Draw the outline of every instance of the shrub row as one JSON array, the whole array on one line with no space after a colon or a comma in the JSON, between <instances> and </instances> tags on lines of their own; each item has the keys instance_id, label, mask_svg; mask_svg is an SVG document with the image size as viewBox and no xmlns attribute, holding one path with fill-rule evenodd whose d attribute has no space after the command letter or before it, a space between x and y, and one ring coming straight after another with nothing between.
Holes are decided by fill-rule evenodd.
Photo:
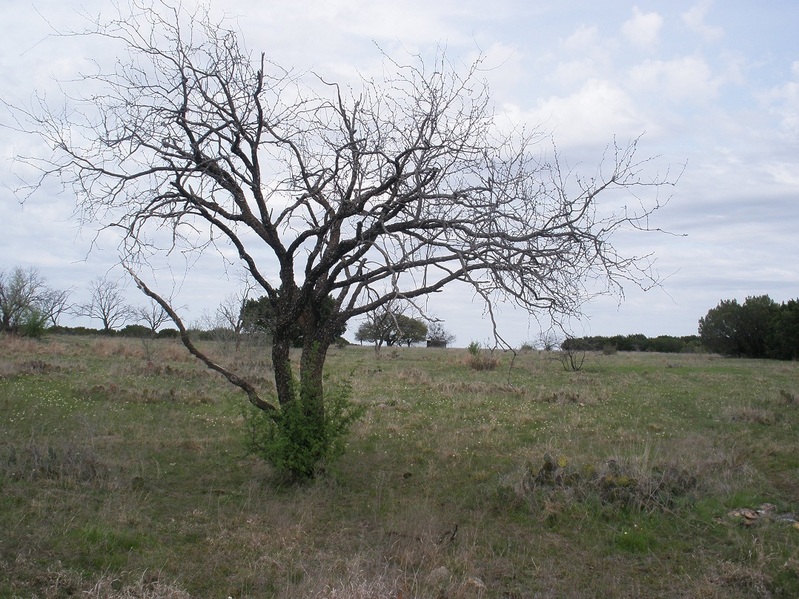
<instances>
[{"instance_id":1,"label":"shrub row","mask_svg":"<svg viewBox=\"0 0 799 599\"><path fill-rule=\"evenodd\" d=\"M633 352L637 351L648 352L679 353L688 352L697 352L702 350L699 337L695 335L678 337L664 335L653 338L649 338L642 334L633 335L599 336L593 336L567 339L561 344L561 348L566 351L606 351L611 350Z\"/></svg>"}]
</instances>

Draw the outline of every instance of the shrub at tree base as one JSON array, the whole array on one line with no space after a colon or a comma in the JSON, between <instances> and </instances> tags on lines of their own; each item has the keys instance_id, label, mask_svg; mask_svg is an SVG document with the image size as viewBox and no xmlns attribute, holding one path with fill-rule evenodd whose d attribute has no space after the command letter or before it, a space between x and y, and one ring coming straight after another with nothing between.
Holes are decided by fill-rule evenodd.
<instances>
[{"instance_id":1,"label":"shrub at tree base","mask_svg":"<svg viewBox=\"0 0 799 599\"><path fill-rule=\"evenodd\" d=\"M41 339L47 331L47 315L37 309L33 308L28 311L20 325L19 332L23 336L37 339Z\"/></svg>"},{"instance_id":2,"label":"shrub at tree base","mask_svg":"<svg viewBox=\"0 0 799 599\"><path fill-rule=\"evenodd\" d=\"M267 413L249 404L244 411L246 437L245 442L248 451L266 460L280 475L296 480L311 478L344 452L346 437L352 425L363 416L366 409L350 401L351 386L344 381L329 386L325 393L325 409L322 423L318 422L317 411L304 409L307 400L300 393L295 400L282 406L278 415Z\"/></svg>"}]
</instances>

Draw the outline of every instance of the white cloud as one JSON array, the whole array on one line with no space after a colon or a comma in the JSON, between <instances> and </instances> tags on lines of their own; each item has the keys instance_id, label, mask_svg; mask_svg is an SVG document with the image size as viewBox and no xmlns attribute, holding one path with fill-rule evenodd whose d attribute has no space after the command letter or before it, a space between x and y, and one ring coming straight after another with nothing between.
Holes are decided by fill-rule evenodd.
<instances>
[{"instance_id":1,"label":"white cloud","mask_svg":"<svg viewBox=\"0 0 799 599\"><path fill-rule=\"evenodd\" d=\"M657 12L643 13L637 6L633 8L633 17L625 22L622 26L622 33L633 44L640 48L651 48L656 45L659 39L660 31L663 25L663 19Z\"/></svg>"},{"instance_id":2,"label":"white cloud","mask_svg":"<svg viewBox=\"0 0 799 599\"><path fill-rule=\"evenodd\" d=\"M639 113L628 95L621 88L606 80L589 79L579 90L568 96L552 96L540 102L536 108L524 113L513 107L506 107L507 115L515 121L541 125L545 128L553 131L558 144L582 146L607 143L616 135L623 137L631 137L639 134L647 128L645 121Z\"/></svg>"},{"instance_id":3,"label":"white cloud","mask_svg":"<svg viewBox=\"0 0 799 599\"><path fill-rule=\"evenodd\" d=\"M560 53L557 57L558 62L554 68L550 70L556 82L568 89L580 84L592 78L606 78L611 75L613 68L613 60L612 55L617 45L616 41L602 38L597 27L581 25L559 43Z\"/></svg>"},{"instance_id":4,"label":"white cloud","mask_svg":"<svg viewBox=\"0 0 799 599\"><path fill-rule=\"evenodd\" d=\"M561 43L562 49L574 52L595 51L601 42L597 26L592 26L580 25L577 29L564 40Z\"/></svg>"},{"instance_id":5,"label":"white cloud","mask_svg":"<svg viewBox=\"0 0 799 599\"><path fill-rule=\"evenodd\" d=\"M723 37L724 31L721 27L709 25L705 23L705 19L709 10L713 4L713 0L702 0L681 15L683 20L690 29L699 34L707 41L714 41Z\"/></svg>"},{"instance_id":6,"label":"white cloud","mask_svg":"<svg viewBox=\"0 0 799 599\"><path fill-rule=\"evenodd\" d=\"M686 56L681 58L669 61L655 60L648 60L630 69L630 83L636 89L661 96L675 102L703 102L715 97L722 82L719 78L714 77L711 69L703 59L695 56Z\"/></svg>"},{"instance_id":7,"label":"white cloud","mask_svg":"<svg viewBox=\"0 0 799 599\"><path fill-rule=\"evenodd\" d=\"M779 118L781 126L781 135L792 138L799 137L799 61L795 61L792 65L792 71L793 79L775 87L762 95L762 99L770 112Z\"/></svg>"}]
</instances>

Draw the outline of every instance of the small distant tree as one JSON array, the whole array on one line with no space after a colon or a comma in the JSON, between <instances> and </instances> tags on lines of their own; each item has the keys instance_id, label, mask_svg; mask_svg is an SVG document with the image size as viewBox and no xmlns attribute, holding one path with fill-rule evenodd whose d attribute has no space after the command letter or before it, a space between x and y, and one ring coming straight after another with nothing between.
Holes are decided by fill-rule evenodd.
<instances>
[{"instance_id":1,"label":"small distant tree","mask_svg":"<svg viewBox=\"0 0 799 599\"><path fill-rule=\"evenodd\" d=\"M356 332L355 339L360 342L366 341L374 343L377 351L383 343L387 346L404 345L408 346L425 341L428 331L427 325L421 320L404 315L393 310L382 310L369 316L366 321L362 323Z\"/></svg>"},{"instance_id":2,"label":"small distant tree","mask_svg":"<svg viewBox=\"0 0 799 599\"><path fill-rule=\"evenodd\" d=\"M25 313L37 300L44 286L44 282L35 269L24 270L20 267L16 267L10 274L4 270L0 270L0 331L7 332L13 332L19 326Z\"/></svg>"},{"instance_id":3,"label":"small distant tree","mask_svg":"<svg viewBox=\"0 0 799 599\"><path fill-rule=\"evenodd\" d=\"M698 330L702 344L708 351L726 355L739 355L742 350L738 337L738 333L740 326L740 315L741 307L735 298L731 300L722 300L703 317L699 319L699 326Z\"/></svg>"},{"instance_id":4,"label":"small distant tree","mask_svg":"<svg viewBox=\"0 0 799 599\"><path fill-rule=\"evenodd\" d=\"M168 314L161 305L151 299L149 303L146 307L140 307L134 310L137 320L149 329L151 336L155 337L162 326L171 320Z\"/></svg>"},{"instance_id":5,"label":"small distant tree","mask_svg":"<svg viewBox=\"0 0 799 599\"><path fill-rule=\"evenodd\" d=\"M217 320L224 326L232 331L235 338L235 349L237 352L240 348L242 334L248 326L246 307L251 300L250 297L252 290L252 285L246 285L244 289L237 293L226 296L217 308Z\"/></svg>"},{"instance_id":6,"label":"small distant tree","mask_svg":"<svg viewBox=\"0 0 799 599\"><path fill-rule=\"evenodd\" d=\"M57 327L61 316L66 313L72 311L72 306L69 301L74 289L61 290L49 288L42 296L39 306L42 314L52 327Z\"/></svg>"},{"instance_id":7,"label":"small distant tree","mask_svg":"<svg viewBox=\"0 0 799 599\"><path fill-rule=\"evenodd\" d=\"M403 344L410 347L413 343L421 343L427 340L428 327L422 320L402 315L398 320L397 332L398 330L398 344Z\"/></svg>"},{"instance_id":8,"label":"small distant tree","mask_svg":"<svg viewBox=\"0 0 799 599\"><path fill-rule=\"evenodd\" d=\"M444 327L442 322L438 321L432 321L428 327L428 345L434 347L445 347L455 341L455 336Z\"/></svg>"},{"instance_id":9,"label":"small distant tree","mask_svg":"<svg viewBox=\"0 0 799 599\"><path fill-rule=\"evenodd\" d=\"M559 340L557 334L551 330L549 330L540 332L538 343L538 347L542 350L547 352L551 352L559 346Z\"/></svg>"},{"instance_id":10,"label":"small distant tree","mask_svg":"<svg viewBox=\"0 0 799 599\"><path fill-rule=\"evenodd\" d=\"M88 303L77 306L75 313L76 315L98 320L102 322L103 332L107 333L124 325L135 313L134 309L126 303L124 294L120 284L105 277L97 277L89 283L90 299Z\"/></svg>"},{"instance_id":11,"label":"small distant tree","mask_svg":"<svg viewBox=\"0 0 799 599\"><path fill-rule=\"evenodd\" d=\"M581 370L585 362L587 351L584 346L578 343L574 343L574 338L567 338L561 345L561 349L558 355L558 359L566 372L576 372Z\"/></svg>"}]
</instances>

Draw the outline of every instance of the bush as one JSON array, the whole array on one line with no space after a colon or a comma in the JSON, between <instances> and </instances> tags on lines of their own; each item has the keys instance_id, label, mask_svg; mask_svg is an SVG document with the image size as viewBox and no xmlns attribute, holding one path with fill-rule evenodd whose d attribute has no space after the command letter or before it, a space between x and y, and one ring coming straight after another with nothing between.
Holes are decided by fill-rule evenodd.
<instances>
[{"instance_id":1,"label":"bush","mask_svg":"<svg viewBox=\"0 0 799 599\"><path fill-rule=\"evenodd\" d=\"M565 500L584 502L597 501L601 504L636 511L668 511L685 498L690 499L699 482L697 474L675 464L647 464L638 459L610 459L599 465L588 463L579 465L573 464L564 456L557 456L547 453L540 464L528 464L521 480L521 492L535 506L539 507L556 494Z\"/></svg>"},{"instance_id":2,"label":"bush","mask_svg":"<svg viewBox=\"0 0 799 599\"><path fill-rule=\"evenodd\" d=\"M558 358L566 372L576 372L581 370L585 361L586 355L586 350L577 348L570 346L567 348L565 343L562 350L559 353Z\"/></svg>"},{"instance_id":3,"label":"bush","mask_svg":"<svg viewBox=\"0 0 799 599\"><path fill-rule=\"evenodd\" d=\"M364 415L364 408L350 402L351 386L344 381L328 386L325 399L325 419L321 435L304 411L301 396L281 407L281 412L276 416L249 405L244 413L246 437L245 444L248 451L262 458L275 468L282 476L293 479L305 479L313 477L343 453L347 436L353 424Z\"/></svg>"},{"instance_id":4,"label":"bush","mask_svg":"<svg viewBox=\"0 0 799 599\"><path fill-rule=\"evenodd\" d=\"M499 359L495 357L492 353L484 354L479 343L472 341L467 348L469 353L467 363L472 369L480 371L487 370L495 370L499 365Z\"/></svg>"},{"instance_id":5,"label":"bush","mask_svg":"<svg viewBox=\"0 0 799 599\"><path fill-rule=\"evenodd\" d=\"M139 338L149 338L154 337L153 331L148 327L137 324L128 324L117 333L122 337Z\"/></svg>"},{"instance_id":6,"label":"bush","mask_svg":"<svg viewBox=\"0 0 799 599\"><path fill-rule=\"evenodd\" d=\"M41 339L47 331L47 317L41 312L35 309L31 309L25 316L19 328L19 332L22 336L37 339Z\"/></svg>"}]
</instances>

